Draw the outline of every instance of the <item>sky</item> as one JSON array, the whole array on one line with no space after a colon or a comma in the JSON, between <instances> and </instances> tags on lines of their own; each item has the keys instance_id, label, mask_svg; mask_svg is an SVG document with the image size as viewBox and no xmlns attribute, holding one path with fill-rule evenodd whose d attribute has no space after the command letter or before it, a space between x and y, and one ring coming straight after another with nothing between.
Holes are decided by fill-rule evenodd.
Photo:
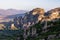
<instances>
[{"instance_id":1,"label":"sky","mask_svg":"<svg viewBox=\"0 0 60 40\"><path fill-rule=\"evenodd\" d=\"M12 7L12 9L25 10L31 10L35 8L44 8L46 11L52 9L53 8L60 7L60 0L0 0L0 9L11 9Z\"/></svg>"}]
</instances>

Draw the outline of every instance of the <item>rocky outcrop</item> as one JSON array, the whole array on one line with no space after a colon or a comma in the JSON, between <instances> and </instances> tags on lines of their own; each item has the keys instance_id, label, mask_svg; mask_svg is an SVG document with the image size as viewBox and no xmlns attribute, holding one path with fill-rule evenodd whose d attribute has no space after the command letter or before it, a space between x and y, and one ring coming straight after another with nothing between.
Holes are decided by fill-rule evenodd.
<instances>
[{"instance_id":1,"label":"rocky outcrop","mask_svg":"<svg viewBox=\"0 0 60 40\"><path fill-rule=\"evenodd\" d=\"M56 8L54 9L53 9L47 12L50 20L57 18L60 18L60 8Z\"/></svg>"},{"instance_id":2,"label":"rocky outcrop","mask_svg":"<svg viewBox=\"0 0 60 40\"><path fill-rule=\"evenodd\" d=\"M11 24L10 30L17 30L19 29L15 27L14 24Z\"/></svg>"},{"instance_id":3,"label":"rocky outcrop","mask_svg":"<svg viewBox=\"0 0 60 40\"><path fill-rule=\"evenodd\" d=\"M31 10L33 11L32 14L34 15L38 14L39 16L38 17L38 21L43 20L41 19L45 16L44 15L45 12L43 8L38 8Z\"/></svg>"},{"instance_id":4,"label":"rocky outcrop","mask_svg":"<svg viewBox=\"0 0 60 40\"><path fill-rule=\"evenodd\" d=\"M4 30L6 28L4 24L0 24L0 30Z\"/></svg>"},{"instance_id":5,"label":"rocky outcrop","mask_svg":"<svg viewBox=\"0 0 60 40\"><path fill-rule=\"evenodd\" d=\"M45 12L43 8L36 8L32 10L33 13L31 14L36 15L37 14L44 15Z\"/></svg>"}]
</instances>

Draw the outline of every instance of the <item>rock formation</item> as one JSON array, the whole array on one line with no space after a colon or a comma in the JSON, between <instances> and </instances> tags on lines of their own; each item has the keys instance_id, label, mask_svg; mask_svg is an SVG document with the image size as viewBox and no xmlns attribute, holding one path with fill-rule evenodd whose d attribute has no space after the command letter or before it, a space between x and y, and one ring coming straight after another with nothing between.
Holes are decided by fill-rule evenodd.
<instances>
[{"instance_id":1,"label":"rock formation","mask_svg":"<svg viewBox=\"0 0 60 40\"><path fill-rule=\"evenodd\" d=\"M31 11L25 13L24 17L20 16L15 18L14 21L14 25L17 27L22 28L26 29L24 28L29 28L29 26L33 25L39 22L39 21L44 22L45 21L49 21L53 20L57 18L60 18L59 14L60 16L60 8L56 8L49 11L45 12L43 8L36 8Z\"/></svg>"}]
</instances>

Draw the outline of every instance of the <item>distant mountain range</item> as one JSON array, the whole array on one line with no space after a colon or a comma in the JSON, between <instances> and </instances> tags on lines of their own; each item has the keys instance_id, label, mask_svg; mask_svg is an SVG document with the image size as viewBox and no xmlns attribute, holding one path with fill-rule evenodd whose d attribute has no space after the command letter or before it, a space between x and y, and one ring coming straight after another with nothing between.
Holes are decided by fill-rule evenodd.
<instances>
[{"instance_id":1,"label":"distant mountain range","mask_svg":"<svg viewBox=\"0 0 60 40\"><path fill-rule=\"evenodd\" d=\"M3 10L5 9L0 9L0 15L5 15L3 16L10 15L21 14L25 13L27 11L25 10L21 10L11 9Z\"/></svg>"},{"instance_id":2,"label":"distant mountain range","mask_svg":"<svg viewBox=\"0 0 60 40\"><path fill-rule=\"evenodd\" d=\"M0 9L0 20L2 20L8 18L14 18L15 16L22 15L26 12L28 11L24 10L20 10L12 9L3 10L5 9Z\"/></svg>"}]
</instances>

